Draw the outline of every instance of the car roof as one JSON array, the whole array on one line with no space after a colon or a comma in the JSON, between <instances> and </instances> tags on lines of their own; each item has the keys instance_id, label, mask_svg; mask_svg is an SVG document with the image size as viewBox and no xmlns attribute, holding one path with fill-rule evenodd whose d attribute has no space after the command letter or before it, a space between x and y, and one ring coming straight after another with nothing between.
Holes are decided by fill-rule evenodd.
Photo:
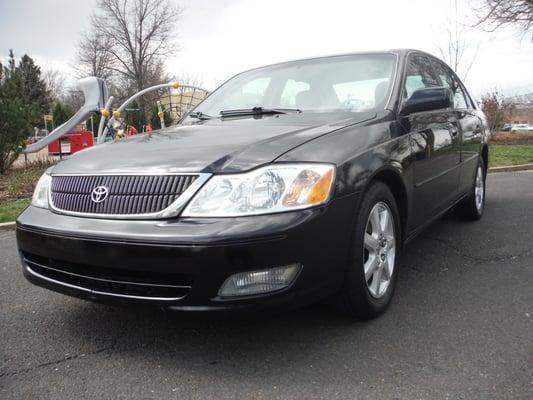
<instances>
[{"instance_id":1,"label":"car roof","mask_svg":"<svg viewBox=\"0 0 533 400\"><path fill-rule=\"evenodd\" d=\"M318 60L327 58L342 57L356 55L372 55L389 54L393 54L399 56L399 57L404 56L412 52L420 53L438 59L438 57L426 52L420 50L409 48L401 48L399 49L378 50L366 51L354 52L342 53L301 58L279 62L251 68L243 72L276 66L280 66L284 64L288 64L292 63L303 62L314 60Z\"/></svg>"}]
</instances>

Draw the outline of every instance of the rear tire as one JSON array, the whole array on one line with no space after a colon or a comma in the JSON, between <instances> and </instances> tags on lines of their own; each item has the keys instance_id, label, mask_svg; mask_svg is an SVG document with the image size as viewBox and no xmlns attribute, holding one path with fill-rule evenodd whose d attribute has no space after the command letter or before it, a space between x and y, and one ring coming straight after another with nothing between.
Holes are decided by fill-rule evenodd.
<instances>
[{"instance_id":1,"label":"rear tire","mask_svg":"<svg viewBox=\"0 0 533 400\"><path fill-rule=\"evenodd\" d=\"M373 318L384 312L390 303L395 287L398 272L397 262L401 240L400 234L399 215L395 200L389 188L384 183L376 182L368 190L363 198L357 215L352 237L351 257L348 265L343 286L337 297L337 307L343 314L363 319Z\"/></svg>"},{"instance_id":2,"label":"rear tire","mask_svg":"<svg viewBox=\"0 0 533 400\"><path fill-rule=\"evenodd\" d=\"M480 156L471 192L468 197L464 199L457 205L456 210L459 217L465 220L475 221L481 219L484 211L485 203L485 189L486 171L483 159Z\"/></svg>"}]
</instances>

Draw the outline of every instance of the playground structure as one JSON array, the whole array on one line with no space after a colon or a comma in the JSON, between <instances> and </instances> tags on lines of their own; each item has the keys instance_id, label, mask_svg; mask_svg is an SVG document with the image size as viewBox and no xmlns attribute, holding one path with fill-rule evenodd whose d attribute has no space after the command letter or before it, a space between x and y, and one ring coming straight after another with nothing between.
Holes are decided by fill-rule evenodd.
<instances>
[{"instance_id":1,"label":"playground structure","mask_svg":"<svg viewBox=\"0 0 533 400\"><path fill-rule=\"evenodd\" d=\"M85 131L77 131L69 132L65 134L59 139L52 142L48 144L48 153L51 155L69 155L74 154L79 151L89 147L93 146L94 142L94 137L92 131Z\"/></svg>"},{"instance_id":2,"label":"playground structure","mask_svg":"<svg viewBox=\"0 0 533 400\"><path fill-rule=\"evenodd\" d=\"M129 105L150 93L158 95L161 91L166 91L168 95L162 99L158 96L155 102L161 128L166 128L165 113L169 114L175 121L181 120L186 114L203 100L210 92L199 87L190 85L182 85L177 82L172 82L153 86L138 92L126 100L117 109L113 108L114 97L109 95L104 81L96 77L88 77L79 80L78 85L84 94L84 104L69 120L56 128L46 136L38 141L27 146L22 152L27 153L35 153L50 145L54 147L54 142L60 147L60 139L65 138L68 133L74 131L79 124L89 119L93 113L100 113L101 117L95 144L101 144L110 139L114 140L119 132L132 134L136 133L124 124L124 118ZM145 125L142 131L148 131L152 129L149 125Z\"/></svg>"}]
</instances>

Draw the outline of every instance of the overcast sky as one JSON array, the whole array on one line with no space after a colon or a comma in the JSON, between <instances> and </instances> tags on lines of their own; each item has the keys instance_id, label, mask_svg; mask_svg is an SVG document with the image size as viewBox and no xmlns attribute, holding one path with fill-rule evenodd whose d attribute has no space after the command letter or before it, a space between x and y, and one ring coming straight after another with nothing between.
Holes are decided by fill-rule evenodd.
<instances>
[{"instance_id":1,"label":"overcast sky","mask_svg":"<svg viewBox=\"0 0 533 400\"><path fill-rule=\"evenodd\" d=\"M198 78L208 89L212 89L233 75L245 69L281 61L313 56L368 50L398 48L417 48L439 56L438 41L444 42L443 29L450 16L451 0L330 0L324 1L302 0L173 0L183 8L183 18L177 22L177 41L182 49L176 56L167 60L166 66L169 73L178 75L187 74ZM18 56L28 52L43 68L56 68L70 75L79 35L89 27L89 17L96 0L0 0L0 53L4 58L11 47ZM473 31L467 36L473 52L479 47L475 61L465 83L476 96L496 87L507 95L521 94L533 91L533 45L528 38L522 39L516 30L508 29L493 33ZM475 12L476 0L459 0L462 21L468 21Z\"/></svg>"}]
</instances>

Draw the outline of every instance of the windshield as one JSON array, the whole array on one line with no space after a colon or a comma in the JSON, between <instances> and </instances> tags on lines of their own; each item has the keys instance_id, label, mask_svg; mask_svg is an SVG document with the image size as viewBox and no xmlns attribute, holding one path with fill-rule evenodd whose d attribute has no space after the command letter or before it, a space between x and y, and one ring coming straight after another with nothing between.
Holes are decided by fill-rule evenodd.
<instances>
[{"instance_id":1,"label":"windshield","mask_svg":"<svg viewBox=\"0 0 533 400\"><path fill-rule=\"evenodd\" d=\"M320 112L337 111L358 112L383 109L386 105L392 85L396 63L396 56L392 54L359 54L361 55L338 56L292 62L275 65L244 72L229 80L197 107L196 111L207 115L219 117L221 111L251 109L255 107L289 109L299 109L303 112L316 111Z\"/></svg>"}]
</instances>

